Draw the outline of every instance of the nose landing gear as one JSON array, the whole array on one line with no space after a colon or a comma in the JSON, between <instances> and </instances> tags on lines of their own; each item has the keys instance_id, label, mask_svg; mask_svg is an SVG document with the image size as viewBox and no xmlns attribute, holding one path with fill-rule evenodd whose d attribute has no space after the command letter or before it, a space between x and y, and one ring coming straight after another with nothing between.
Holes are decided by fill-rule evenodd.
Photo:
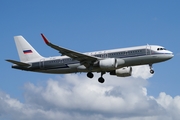
<instances>
[{"instance_id":1,"label":"nose landing gear","mask_svg":"<svg viewBox=\"0 0 180 120\"><path fill-rule=\"evenodd\" d=\"M150 73L153 74L154 74L154 70L150 70Z\"/></svg>"},{"instance_id":2,"label":"nose landing gear","mask_svg":"<svg viewBox=\"0 0 180 120\"><path fill-rule=\"evenodd\" d=\"M152 68L152 64L149 64L150 69L150 73L153 74L154 74L154 70Z\"/></svg>"}]
</instances>

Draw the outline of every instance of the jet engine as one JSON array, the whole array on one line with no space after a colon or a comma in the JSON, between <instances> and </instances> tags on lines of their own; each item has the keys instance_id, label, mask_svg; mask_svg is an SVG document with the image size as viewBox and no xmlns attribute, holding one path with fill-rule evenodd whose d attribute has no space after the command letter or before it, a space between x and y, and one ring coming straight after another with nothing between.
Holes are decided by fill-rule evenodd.
<instances>
[{"instance_id":1,"label":"jet engine","mask_svg":"<svg viewBox=\"0 0 180 120\"><path fill-rule=\"evenodd\" d=\"M97 66L101 68L101 69L108 70L113 70L119 67L125 63L126 62L122 59L114 58L108 58L100 60L95 63L94 62L94 66Z\"/></svg>"},{"instance_id":2,"label":"jet engine","mask_svg":"<svg viewBox=\"0 0 180 120\"><path fill-rule=\"evenodd\" d=\"M117 66L117 60L114 58L107 58L109 59L104 59L99 61L99 67L103 69L115 69Z\"/></svg>"},{"instance_id":3,"label":"jet engine","mask_svg":"<svg viewBox=\"0 0 180 120\"><path fill-rule=\"evenodd\" d=\"M110 75L115 75L119 77L126 77L131 76L132 72L132 67L122 67L124 68L117 69L110 72Z\"/></svg>"}]
</instances>

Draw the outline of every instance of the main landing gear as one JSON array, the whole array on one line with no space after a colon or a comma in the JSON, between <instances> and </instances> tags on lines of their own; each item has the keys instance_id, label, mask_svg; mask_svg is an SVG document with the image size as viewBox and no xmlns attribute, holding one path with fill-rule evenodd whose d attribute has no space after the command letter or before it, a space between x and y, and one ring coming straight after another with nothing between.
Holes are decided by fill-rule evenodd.
<instances>
[{"instance_id":1,"label":"main landing gear","mask_svg":"<svg viewBox=\"0 0 180 120\"><path fill-rule=\"evenodd\" d=\"M97 80L101 83L104 83L105 80L104 79L102 76L106 73L105 72L101 72L101 77Z\"/></svg>"},{"instance_id":2,"label":"main landing gear","mask_svg":"<svg viewBox=\"0 0 180 120\"><path fill-rule=\"evenodd\" d=\"M150 69L150 73L153 74L154 74L154 70L152 68L152 64L149 64Z\"/></svg>"},{"instance_id":3,"label":"main landing gear","mask_svg":"<svg viewBox=\"0 0 180 120\"><path fill-rule=\"evenodd\" d=\"M87 75L87 77L91 78L95 77L94 76L92 72L88 72Z\"/></svg>"},{"instance_id":4,"label":"main landing gear","mask_svg":"<svg viewBox=\"0 0 180 120\"><path fill-rule=\"evenodd\" d=\"M98 78L98 80L100 83L104 83L105 80L104 79L102 76L106 73L105 72L101 72L101 77ZM92 72L88 72L87 75L87 77L91 78L95 77L94 76Z\"/></svg>"}]
</instances>

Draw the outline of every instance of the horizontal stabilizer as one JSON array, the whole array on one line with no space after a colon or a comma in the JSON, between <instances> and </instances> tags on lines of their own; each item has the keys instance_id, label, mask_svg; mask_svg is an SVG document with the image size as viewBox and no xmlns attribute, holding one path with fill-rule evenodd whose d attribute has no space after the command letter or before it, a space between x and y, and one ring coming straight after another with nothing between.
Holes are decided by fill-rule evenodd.
<instances>
[{"instance_id":1,"label":"horizontal stabilizer","mask_svg":"<svg viewBox=\"0 0 180 120\"><path fill-rule=\"evenodd\" d=\"M27 63L26 63L13 60L11 60L7 59L6 61L10 62L19 66L22 66L27 67L31 65Z\"/></svg>"}]
</instances>

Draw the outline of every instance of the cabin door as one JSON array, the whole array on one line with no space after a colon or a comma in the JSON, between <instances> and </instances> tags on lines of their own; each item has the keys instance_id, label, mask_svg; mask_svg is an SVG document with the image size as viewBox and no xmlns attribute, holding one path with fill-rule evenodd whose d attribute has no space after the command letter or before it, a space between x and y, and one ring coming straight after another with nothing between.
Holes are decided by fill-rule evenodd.
<instances>
[{"instance_id":1,"label":"cabin door","mask_svg":"<svg viewBox=\"0 0 180 120\"><path fill-rule=\"evenodd\" d=\"M44 68L44 59L41 59L39 63L40 68Z\"/></svg>"},{"instance_id":2,"label":"cabin door","mask_svg":"<svg viewBox=\"0 0 180 120\"><path fill-rule=\"evenodd\" d=\"M147 44L146 47L146 55L151 55L151 46Z\"/></svg>"},{"instance_id":3,"label":"cabin door","mask_svg":"<svg viewBox=\"0 0 180 120\"><path fill-rule=\"evenodd\" d=\"M108 55L104 50L102 54L101 53L101 58L108 58Z\"/></svg>"}]
</instances>

